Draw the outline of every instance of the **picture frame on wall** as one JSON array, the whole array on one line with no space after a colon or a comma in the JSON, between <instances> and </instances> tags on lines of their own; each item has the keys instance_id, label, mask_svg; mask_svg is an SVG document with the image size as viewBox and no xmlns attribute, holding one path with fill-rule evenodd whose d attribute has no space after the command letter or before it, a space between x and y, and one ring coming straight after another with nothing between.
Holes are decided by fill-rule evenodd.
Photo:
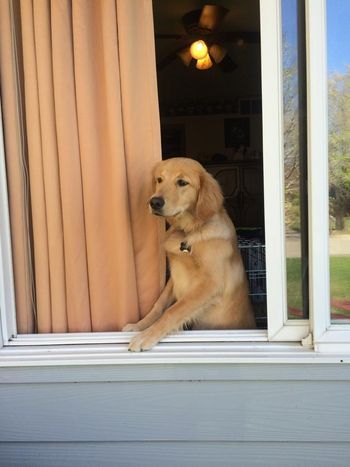
<instances>
[{"instance_id":1,"label":"picture frame on wall","mask_svg":"<svg viewBox=\"0 0 350 467\"><path fill-rule=\"evenodd\" d=\"M161 133L162 155L164 160L171 157L185 155L186 151L185 136L185 125L181 124L169 124L161 126Z\"/></svg>"},{"instance_id":2,"label":"picture frame on wall","mask_svg":"<svg viewBox=\"0 0 350 467\"><path fill-rule=\"evenodd\" d=\"M235 118L224 119L225 148L231 148L238 149L241 147L250 147L250 121L249 117L239 117Z\"/></svg>"}]
</instances>

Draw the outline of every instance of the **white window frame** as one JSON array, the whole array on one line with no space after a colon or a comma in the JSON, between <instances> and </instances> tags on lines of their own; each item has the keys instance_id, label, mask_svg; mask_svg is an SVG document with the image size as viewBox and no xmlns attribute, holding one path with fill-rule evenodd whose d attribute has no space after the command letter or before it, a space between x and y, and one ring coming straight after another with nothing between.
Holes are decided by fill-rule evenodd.
<instances>
[{"instance_id":1,"label":"white window frame","mask_svg":"<svg viewBox=\"0 0 350 467\"><path fill-rule=\"evenodd\" d=\"M0 365L9 365L15 362L21 365L32 364L50 364L54 355L58 355L57 360L65 364L114 361L122 363L133 362L180 361L224 361L241 356L253 355L260 361L271 358L271 352L283 358L298 349L305 352L299 343L310 333L309 320L288 320L287 308L285 241L284 214L283 119L283 107L281 11L280 0L260 0L263 120L264 178L267 182L272 177L273 183L264 183L267 290L268 330L208 331L186 331L169 336L153 350L138 356L125 352L132 333L88 333L24 335L16 332L14 288L12 269L10 228L7 193L5 161L2 132L0 136L0 307L1 318L0 341ZM271 346L268 342L276 342L275 346Z\"/></svg>"},{"instance_id":2,"label":"white window frame","mask_svg":"<svg viewBox=\"0 0 350 467\"><path fill-rule=\"evenodd\" d=\"M2 112L1 100L0 103L0 348L9 340L10 336L16 335L16 317L14 285L13 276L12 253L10 230L9 211L5 161L3 137Z\"/></svg>"},{"instance_id":3,"label":"white window frame","mask_svg":"<svg viewBox=\"0 0 350 467\"><path fill-rule=\"evenodd\" d=\"M327 0L308 0L306 12L308 28L307 33L308 75L308 102L309 114L308 123L309 145L308 151L309 159L309 195L310 205L309 228L312 241L310 245L310 283L311 287L310 306L314 339L315 350L321 352L350 352L350 324L332 324L330 313L330 283L329 260L329 203L328 180L328 80L327 57Z\"/></svg>"},{"instance_id":4,"label":"white window frame","mask_svg":"<svg viewBox=\"0 0 350 467\"><path fill-rule=\"evenodd\" d=\"M260 0L261 36L262 86L263 132L265 223L268 321L268 337L270 341L292 341L304 339L309 333L309 320L300 319L288 320L285 236L285 222L284 211L285 207L284 192L284 140L283 103L283 73L282 50L282 16L280 0ZM266 182L272 180L271 184Z\"/></svg>"}]
</instances>

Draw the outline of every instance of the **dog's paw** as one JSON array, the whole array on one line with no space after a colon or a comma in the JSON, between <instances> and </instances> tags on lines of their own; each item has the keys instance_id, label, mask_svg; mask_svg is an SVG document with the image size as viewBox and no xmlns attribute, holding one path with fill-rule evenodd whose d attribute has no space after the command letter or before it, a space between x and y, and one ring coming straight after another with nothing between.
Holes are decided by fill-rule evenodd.
<instances>
[{"instance_id":1,"label":"dog's paw","mask_svg":"<svg viewBox=\"0 0 350 467\"><path fill-rule=\"evenodd\" d=\"M131 323L126 325L122 328L122 332L133 332L140 331L139 326L138 328L138 323Z\"/></svg>"},{"instance_id":2,"label":"dog's paw","mask_svg":"<svg viewBox=\"0 0 350 467\"><path fill-rule=\"evenodd\" d=\"M133 337L130 342L128 350L132 352L138 352L148 350L152 348L159 341L152 333L145 331L144 331Z\"/></svg>"}]
</instances>

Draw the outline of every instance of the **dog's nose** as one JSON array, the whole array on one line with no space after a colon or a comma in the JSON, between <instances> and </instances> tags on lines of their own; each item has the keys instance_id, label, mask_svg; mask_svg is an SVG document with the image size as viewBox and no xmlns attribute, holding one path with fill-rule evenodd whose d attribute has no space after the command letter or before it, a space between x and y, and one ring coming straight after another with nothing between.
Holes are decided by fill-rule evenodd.
<instances>
[{"instance_id":1,"label":"dog's nose","mask_svg":"<svg viewBox=\"0 0 350 467\"><path fill-rule=\"evenodd\" d=\"M165 202L164 198L160 197L152 197L150 201L150 205L152 209L157 210L161 209L164 206Z\"/></svg>"}]
</instances>

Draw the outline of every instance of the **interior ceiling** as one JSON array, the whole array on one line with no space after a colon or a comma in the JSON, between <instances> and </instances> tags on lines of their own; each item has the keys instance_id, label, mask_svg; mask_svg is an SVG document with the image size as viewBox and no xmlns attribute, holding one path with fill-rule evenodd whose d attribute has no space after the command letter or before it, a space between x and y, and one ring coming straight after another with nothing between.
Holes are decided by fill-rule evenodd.
<instances>
[{"instance_id":1,"label":"interior ceiling","mask_svg":"<svg viewBox=\"0 0 350 467\"><path fill-rule=\"evenodd\" d=\"M239 67L231 73L223 73L218 67L214 66L208 70L198 72L194 66L186 67L179 58L173 61L158 73L158 90L160 102L199 101L205 100L220 101L225 99L232 100L241 97L261 96L260 71L260 44L249 44L239 45L232 43L223 43L233 60ZM202 8L205 4L215 4L226 7L229 11L220 24L219 31L230 31L234 32L243 31L260 32L259 0L220 0L216 1L190 0L153 0L154 16L154 26L156 34L186 34L181 20L183 15L193 10ZM165 57L176 48L176 39L155 38L157 61Z\"/></svg>"},{"instance_id":2,"label":"interior ceiling","mask_svg":"<svg viewBox=\"0 0 350 467\"><path fill-rule=\"evenodd\" d=\"M189 11L201 8L206 4L216 4L227 8L229 11L220 25L220 31L259 31L259 0L225 0L213 1L191 0L153 0L154 16L154 24L155 32L159 34L183 34L184 30L181 20L182 16Z\"/></svg>"}]
</instances>

